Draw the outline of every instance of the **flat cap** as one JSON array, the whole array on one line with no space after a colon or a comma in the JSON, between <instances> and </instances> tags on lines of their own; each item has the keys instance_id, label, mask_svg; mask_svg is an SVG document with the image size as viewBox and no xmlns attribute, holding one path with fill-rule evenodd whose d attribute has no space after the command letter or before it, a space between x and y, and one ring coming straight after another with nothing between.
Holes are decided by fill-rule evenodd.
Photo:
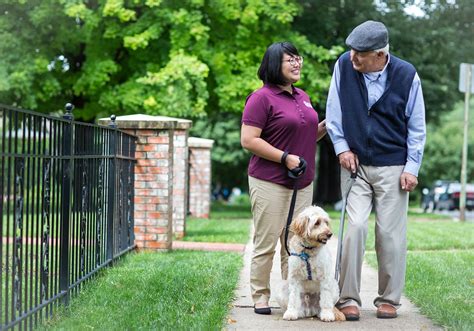
<instances>
[{"instance_id":1,"label":"flat cap","mask_svg":"<svg viewBox=\"0 0 474 331\"><path fill-rule=\"evenodd\" d=\"M355 27L346 39L346 45L355 50L360 52L371 51L383 48L388 44L388 31L384 24L380 22L374 21L369 20Z\"/></svg>"}]
</instances>

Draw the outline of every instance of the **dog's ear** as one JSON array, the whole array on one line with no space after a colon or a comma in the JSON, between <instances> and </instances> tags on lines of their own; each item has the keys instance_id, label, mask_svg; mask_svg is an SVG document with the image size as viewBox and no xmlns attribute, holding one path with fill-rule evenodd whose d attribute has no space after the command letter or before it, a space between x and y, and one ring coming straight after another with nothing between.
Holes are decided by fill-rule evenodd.
<instances>
[{"instance_id":1,"label":"dog's ear","mask_svg":"<svg viewBox=\"0 0 474 331\"><path fill-rule=\"evenodd\" d=\"M308 217L303 215L299 215L299 216L295 218L291 224L290 229L294 234L303 237L306 235L307 226L309 221Z\"/></svg>"}]
</instances>

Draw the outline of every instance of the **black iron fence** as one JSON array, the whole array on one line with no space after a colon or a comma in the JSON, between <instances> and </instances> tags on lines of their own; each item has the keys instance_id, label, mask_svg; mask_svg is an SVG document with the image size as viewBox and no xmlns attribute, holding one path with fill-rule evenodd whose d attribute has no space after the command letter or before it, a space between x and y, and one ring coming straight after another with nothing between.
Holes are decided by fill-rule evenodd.
<instances>
[{"instance_id":1,"label":"black iron fence","mask_svg":"<svg viewBox=\"0 0 474 331\"><path fill-rule=\"evenodd\" d=\"M0 105L0 212L1 216L0 281L0 329L16 328L21 329L30 329L52 314L59 303L67 304L70 296L76 292L80 284L116 258L134 248L133 215L134 162L136 138L117 129L113 121L109 127L78 122L73 120L72 105L68 104L66 116L59 118Z\"/></svg>"}]
</instances>

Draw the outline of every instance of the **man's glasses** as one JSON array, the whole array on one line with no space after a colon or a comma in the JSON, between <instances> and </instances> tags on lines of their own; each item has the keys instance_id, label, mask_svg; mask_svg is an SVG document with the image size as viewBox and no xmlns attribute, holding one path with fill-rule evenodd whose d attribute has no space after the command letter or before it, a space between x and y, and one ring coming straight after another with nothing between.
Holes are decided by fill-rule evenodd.
<instances>
[{"instance_id":1,"label":"man's glasses","mask_svg":"<svg viewBox=\"0 0 474 331\"><path fill-rule=\"evenodd\" d=\"M284 62L289 62L290 65L294 67L295 66L298 64L301 65L303 65L303 58L302 56L298 56L296 57L292 57L288 59L283 61Z\"/></svg>"}]
</instances>

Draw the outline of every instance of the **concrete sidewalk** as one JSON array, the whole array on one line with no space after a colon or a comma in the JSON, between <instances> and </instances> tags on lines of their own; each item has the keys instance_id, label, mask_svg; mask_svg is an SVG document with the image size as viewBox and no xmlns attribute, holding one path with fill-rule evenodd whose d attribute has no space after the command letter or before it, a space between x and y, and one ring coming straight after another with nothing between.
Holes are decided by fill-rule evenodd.
<instances>
[{"instance_id":1,"label":"concrete sidewalk","mask_svg":"<svg viewBox=\"0 0 474 331\"><path fill-rule=\"evenodd\" d=\"M227 251L240 252L244 252L247 246L243 244L229 243L223 243L201 242L196 242L176 241L172 241L172 249L200 250L211 251Z\"/></svg>"},{"instance_id":2,"label":"concrete sidewalk","mask_svg":"<svg viewBox=\"0 0 474 331\"><path fill-rule=\"evenodd\" d=\"M351 322L341 322L325 323L316 318L310 318L294 321L286 321L282 319L283 312L274 300L269 300L272 308L272 315L258 315L253 312L253 304L250 293L249 281L252 246L251 242L246 246L244 258L244 267L241 272L235 300L226 326L226 330L261 330L270 329L274 331L287 329L298 330L307 330L321 328L333 330L443 330L443 328L435 325L426 317L420 314L419 309L403 296L401 302L402 306L398 311L399 316L395 319L376 319L376 309L372 303L377 294L377 272L364 263L362 274L361 295L362 301L361 316L359 321ZM276 252L271 277L271 289L277 288L281 281L279 261L279 254ZM333 238L328 243L332 252L334 266L337 247L337 239ZM279 252L279 246L276 251Z\"/></svg>"}]
</instances>

